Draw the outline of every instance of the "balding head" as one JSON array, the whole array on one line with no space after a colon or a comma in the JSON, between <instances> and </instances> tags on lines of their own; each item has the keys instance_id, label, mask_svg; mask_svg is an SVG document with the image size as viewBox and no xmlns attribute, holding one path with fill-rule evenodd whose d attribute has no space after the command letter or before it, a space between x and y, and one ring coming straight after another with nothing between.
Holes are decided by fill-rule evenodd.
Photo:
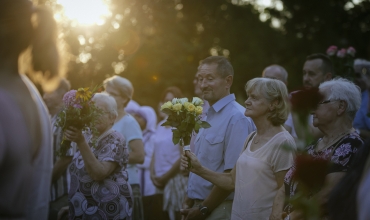
<instances>
[{"instance_id":1,"label":"balding head","mask_svg":"<svg viewBox=\"0 0 370 220\"><path fill-rule=\"evenodd\" d=\"M278 65L270 65L263 70L262 77L266 78L277 79L281 81L285 84L287 85L288 83L288 74L286 70L282 66Z\"/></svg>"}]
</instances>

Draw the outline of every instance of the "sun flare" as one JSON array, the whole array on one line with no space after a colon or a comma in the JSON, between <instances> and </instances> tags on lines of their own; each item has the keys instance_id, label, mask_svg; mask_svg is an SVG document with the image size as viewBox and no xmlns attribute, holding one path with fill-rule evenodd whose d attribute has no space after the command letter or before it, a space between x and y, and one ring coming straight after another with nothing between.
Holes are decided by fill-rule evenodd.
<instances>
[{"instance_id":1,"label":"sun flare","mask_svg":"<svg viewBox=\"0 0 370 220\"><path fill-rule=\"evenodd\" d=\"M57 0L57 4L62 6L62 10L54 15L57 20L68 19L75 22L81 25L103 25L107 17L111 16L111 12L109 9L107 0Z\"/></svg>"}]
</instances>

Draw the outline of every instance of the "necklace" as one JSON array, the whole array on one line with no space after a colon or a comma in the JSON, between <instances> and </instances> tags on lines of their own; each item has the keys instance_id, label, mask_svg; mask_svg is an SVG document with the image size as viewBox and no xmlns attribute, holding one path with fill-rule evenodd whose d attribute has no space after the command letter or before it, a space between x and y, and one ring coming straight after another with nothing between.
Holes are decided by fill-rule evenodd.
<instances>
[{"instance_id":1,"label":"necklace","mask_svg":"<svg viewBox=\"0 0 370 220\"><path fill-rule=\"evenodd\" d=\"M321 149L318 149L318 147L316 147L318 151L321 151L331 146L332 144L336 142L343 137L348 134L352 132L352 127L351 129L341 133L334 137L332 140L328 141L325 144L323 140L325 138L321 138L320 141L325 146Z\"/></svg>"},{"instance_id":2,"label":"necklace","mask_svg":"<svg viewBox=\"0 0 370 220\"><path fill-rule=\"evenodd\" d=\"M254 140L256 139L256 135L253 139L253 143L256 144L258 144L260 140Z\"/></svg>"}]
</instances>

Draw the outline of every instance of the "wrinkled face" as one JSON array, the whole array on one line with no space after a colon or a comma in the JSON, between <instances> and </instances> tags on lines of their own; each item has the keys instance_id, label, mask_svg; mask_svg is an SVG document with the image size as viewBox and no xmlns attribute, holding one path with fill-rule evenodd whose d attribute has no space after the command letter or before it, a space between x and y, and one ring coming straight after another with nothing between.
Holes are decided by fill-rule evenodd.
<instances>
[{"instance_id":1,"label":"wrinkled face","mask_svg":"<svg viewBox=\"0 0 370 220\"><path fill-rule=\"evenodd\" d=\"M256 119L264 116L271 110L269 109L271 105L270 103L260 92L256 91L251 91L249 95L248 94L248 98L245 102L246 109L245 112L245 116L250 117L253 119Z\"/></svg>"},{"instance_id":2,"label":"wrinkled face","mask_svg":"<svg viewBox=\"0 0 370 220\"><path fill-rule=\"evenodd\" d=\"M327 80L327 76L324 73L321 68L322 64L323 61L320 59L315 59L313 60L309 60L305 62L303 69L303 86L307 89L313 88L317 88L320 84L321 83Z\"/></svg>"},{"instance_id":3,"label":"wrinkled face","mask_svg":"<svg viewBox=\"0 0 370 220\"><path fill-rule=\"evenodd\" d=\"M117 89L109 85L107 85L105 90L108 94L114 98L117 104L117 109L123 109L129 100L127 97L123 97Z\"/></svg>"},{"instance_id":4,"label":"wrinkled face","mask_svg":"<svg viewBox=\"0 0 370 220\"><path fill-rule=\"evenodd\" d=\"M63 95L59 94L59 92L55 91L54 92L44 93L43 98L44 101L48 109L51 114L55 114L63 105Z\"/></svg>"},{"instance_id":5,"label":"wrinkled face","mask_svg":"<svg viewBox=\"0 0 370 220\"><path fill-rule=\"evenodd\" d=\"M111 114L107 109L106 103L101 101L100 99L94 99L95 105L99 108L103 110L103 113L98 120L98 122L95 126L98 132L101 133L102 133L113 126L114 122L115 119L111 116Z\"/></svg>"},{"instance_id":6,"label":"wrinkled face","mask_svg":"<svg viewBox=\"0 0 370 220\"><path fill-rule=\"evenodd\" d=\"M228 83L228 78L233 77L231 76L227 76L226 78L222 78L217 72L217 64L212 63L212 64L202 64L198 70L198 80L203 94L203 98L208 101L210 105L212 105L222 98L228 95L231 84L231 79Z\"/></svg>"},{"instance_id":7,"label":"wrinkled face","mask_svg":"<svg viewBox=\"0 0 370 220\"><path fill-rule=\"evenodd\" d=\"M323 95L323 99L318 103L317 108L313 111L312 116L313 114L313 126L321 128L319 127L325 126L336 120L337 120L337 112L339 108L340 100L329 100L329 98L330 92L328 88L321 90L318 91Z\"/></svg>"}]
</instances>

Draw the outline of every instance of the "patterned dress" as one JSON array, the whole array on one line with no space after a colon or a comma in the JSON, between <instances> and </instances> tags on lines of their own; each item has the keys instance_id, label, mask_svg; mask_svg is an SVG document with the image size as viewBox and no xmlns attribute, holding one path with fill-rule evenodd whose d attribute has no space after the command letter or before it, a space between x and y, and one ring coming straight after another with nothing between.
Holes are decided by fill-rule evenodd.
<instances>
[{"instance_id":1,"label":"patterned dress","mask_svg":"<svg viewBox=\"0 0 370 220\"><path fill-rule=\"evenodd\" d=\"M338 172L347 172L358 149L362 146L363 142L359 135L355 131L346 135L335 143L330 146L331 147L326 148L321 151L315 151L316 145L322 140L320 139L314 144L312 144L306 147L306 152L310 155L315 159L324 159L330 161L331 164L328 170L327 174ZM287 198L292 198L297 192L297 187L299 184L298 182L293 180L292 176L296 169L295 164L289 169L286 175L284 181L285 189L285 193ZM293 206L291 204L287 204L284 209L285 212L290 213L294 210Z\"/></svg>"},{"instance_id":2,"label":"patterned dress","mask_svg":"<svg viewBox=\"0 0 370 220\"><path fill-rule=\"evenodd\" d=\"M71 176L71 181L69 195L69 215L70 219L121 219L130 220L132 211L132 191L130 186L128 183L128 175L126 169L127 161L128 163L129 152L122 135L115 131L112 131L100 140L98 142L96 148L90 148L98 160L102 162L107 161L116 162L118 165L117 169L109 176L102 181L95 181L90 177L85 168L84 161L79 150L75 154L69 169ZM91 143L88 144L92 147Z\"/></svg>"}]
</instances>

